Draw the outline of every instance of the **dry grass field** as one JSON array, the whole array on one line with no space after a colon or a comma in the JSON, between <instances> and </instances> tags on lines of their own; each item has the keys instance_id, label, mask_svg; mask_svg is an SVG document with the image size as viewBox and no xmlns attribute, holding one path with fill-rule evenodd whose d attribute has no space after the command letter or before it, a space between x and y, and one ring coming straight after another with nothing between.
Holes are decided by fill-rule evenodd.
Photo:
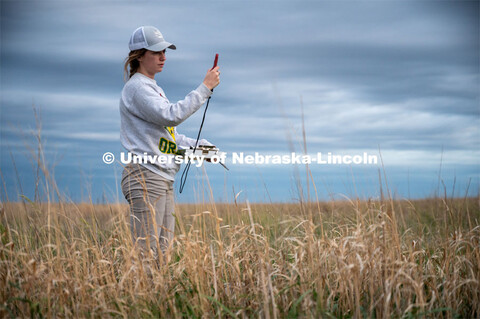
<instances>
[{"instance_id":1,"label":"dry grass field","mask_svg":"<svg viewBox=\"0 0 480 319\"><path fill-rule=\"evenodd\" d=\"M324 317L359 318L480 318L480 210L478 198L441 198L412 201L393 200L375 201L340 201L288 204L218 204L176 205L176 238L164 259L140 258L132 246L127 220L129 206L117 204L104 205L63 203L2 203L0 225L0 317L48 317L203 318L320 318Z\"/></svg>"}]
</instances>

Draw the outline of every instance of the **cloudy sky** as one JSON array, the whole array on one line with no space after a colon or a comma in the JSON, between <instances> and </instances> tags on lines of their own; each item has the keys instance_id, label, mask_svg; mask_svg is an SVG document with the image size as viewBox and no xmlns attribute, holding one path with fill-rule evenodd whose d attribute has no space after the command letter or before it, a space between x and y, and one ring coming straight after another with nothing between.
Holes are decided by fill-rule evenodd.
<instances>
[{"instance_id":1,"label":"cloudy sky","mask_svg":"<svg viewBox=\"0 0 480 319\"><path fill-rule=\"evenodd\" d=\"M327 153L350 155L367 153L382 156L383 165L310 165L318 196L322 199L349 197L374 198L380 194L379 170L386 177L390 191L398 198L430 196L438 192L461 196L478 194L480 158L479 61L479 4L475 1L294 1L204 1L200 2L86 1L1 1L1 147L2 199L18 200L21 192L32 198L35 191L35 171L32 153L37 147L31 133L35 128L33 105L40 113L46 160L61 192L73 200L124 201L118 184L122 169L121 163L105 165L101 156L109 150L118 157L123 150L119 140L120 119L118 103L123 84L123 62L128 53L128 40L134 29L142 25L154 25L177 47L177 51L167 51L167 66L155 78L172 102L179 100L200 84L216 53L220 53L221 83L212 97L202 135L230 155L234 152L269 154L303 153L302 114L308 154ZM234 165L227 162L228 172L218 165L207 165L204 169L192 169L184 192L176 195L179 202L203 201L210 182L215 200L229 201L241 191L239 198L254 201L296 201L301 197L297 182L301 180L306 196L306 168L301 165ZM203 109L180 125L178 131L196 137Z\"/></svg>"}]
</instances>

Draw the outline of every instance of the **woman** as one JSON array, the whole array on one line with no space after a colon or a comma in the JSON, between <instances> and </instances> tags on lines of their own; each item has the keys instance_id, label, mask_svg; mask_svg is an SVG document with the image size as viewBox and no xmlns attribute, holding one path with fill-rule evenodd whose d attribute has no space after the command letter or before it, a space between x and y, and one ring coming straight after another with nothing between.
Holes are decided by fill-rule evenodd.
<instances>
[{"instance_id":1,"label":"woman","mask_svg":"<svg viewBox=\"0 0 480 319\"><path fill-rule=\"evenodd\" d=\"M131 154L145 158L145 154L158 159L153 162L126 165L122 175L122 191L130 206L130 218L133 241L143 250L151 249L156 256L159 249L164 253L174 233L175 220L173 214L174 210L173 189L174 177L180 166L173 159L179 147L195 146L196 140L177 133L176 127L199 109L212 93L213 89L219 84L219 66L208 71L202 83L182 100L172 104L154 79L155 74L161 72L166 60L166 48L176 50L175 45L165 41L159 30L151 26L143 26L136 29L131 36L129 44L130 53L125 63L125 70L128 80L123 88L120 103L121 125L120 142ZM212 145L205 140L200 140L198 145Z\"/></svg>"}]
</instances>

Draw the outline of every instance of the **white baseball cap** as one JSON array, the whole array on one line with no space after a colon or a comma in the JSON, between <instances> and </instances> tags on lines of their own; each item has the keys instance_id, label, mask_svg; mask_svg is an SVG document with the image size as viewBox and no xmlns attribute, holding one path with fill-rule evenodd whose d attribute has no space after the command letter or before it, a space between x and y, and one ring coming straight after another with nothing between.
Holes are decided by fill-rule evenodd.
<instances>
[{"instance_id":1,"label":"white baseball cap","mask_svg":"<svg viewBox=\"0 0 480 319\"><path fill-rule=\"evenodd\" d=\"M164 49L168 48L175 50L176 46L173 44L165 41L163 36L160 31L156 28L152 26L141 26L134 31L130 39L129 43L129 47L130 51L142 49L145 49L156 52L166 50Z\"/></svg>"}]
</instances>

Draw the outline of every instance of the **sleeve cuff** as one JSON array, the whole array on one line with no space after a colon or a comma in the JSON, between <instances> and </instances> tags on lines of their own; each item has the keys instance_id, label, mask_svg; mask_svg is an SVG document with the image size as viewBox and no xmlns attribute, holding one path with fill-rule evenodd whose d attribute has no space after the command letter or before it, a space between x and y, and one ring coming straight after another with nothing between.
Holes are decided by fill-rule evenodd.
<instances>
[{"instance_id":1,"label":"sleeve cuff","mask_svg":"<svg viewBox=\"0 0 480 319\"><path fill-rule=\"evenodd\" d=\"M196 91L199 92L202 97L207 98L212 95L213 92L202 82L197 88Z\"/></svg>"}]
</instances>

